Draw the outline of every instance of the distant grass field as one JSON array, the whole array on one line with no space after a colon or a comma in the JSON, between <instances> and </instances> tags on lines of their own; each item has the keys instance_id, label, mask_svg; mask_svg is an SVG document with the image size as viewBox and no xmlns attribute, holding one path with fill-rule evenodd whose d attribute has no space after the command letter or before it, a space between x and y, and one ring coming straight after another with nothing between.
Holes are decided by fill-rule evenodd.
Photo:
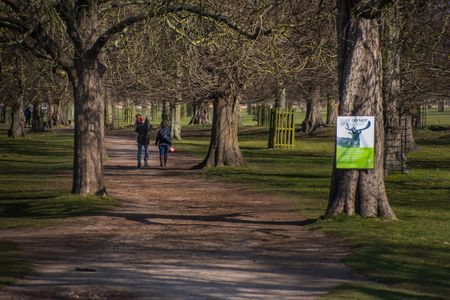
<instances>
[{"instance_id":1,"label":"distant grass field","mask_svg":"<svg viewBox=\"0 0 450 300\"><path fill-rule=\"evenodd\" d=\"M340 217L315 222L310 228L317 229L342 237L352 246L352 254L344 261L358 272L369 279L374 283L359 283L341 286L323 299L447 299L450 294L450 207L450 131L438 132L426 130L416 132L419 151L409 154L409 174L390 174L386 180L387 190L391 204L399 220L395 222L389 222L378 219L363 219L359 217ZM322 215L326 207L331 171L333 151L333 128L327 128L313 137L299 136L295 149L267 149L267 128L245 127L241 130L240 139L241 148L249 166L241 169L226 168L208 169L203 173L207 177L245 184L257 193L262 192L279 193L296 200L299 212L307 218L316 220ZM191 133L196 138L190 138L187 130L184 140L177 143L177 149L198 155L200 160L206 154L208 141L207 137L200 138L195 131Z\"/></svg>"},{"instance_id":2,"label":"distant grass field","mask_svg":"<svg viewBox=\"0 0 450 300\"><path fill-rule=\"evenodd\" d=\"M439 126L450 127L450 107L443 112L438 112L437 109L428 109L426 116L426 126ZM252 126L256 125L256 121L252 121L252 116L249 115L245 109L241 113L241 124L245 126ZM295 124L301 124L306 116L306 112L298 111L295 114ZM322 119L325 123L326 117L326 111L322 111ZM181 124L186 125L189 123L185 121Z\"/></svg>"},{"instance_id":3,"label":"distant grass field","mask_svg":"<svg viewBox=\"0 0 450 300\"><path fill-rule=\"evenodd\" d=\"M450 107L447 107L445 111L443 112L438 112L437 109L428 109L427 112L426 122L427 126L434 125L450 126Z\"/></svg>"},{"instance_id":4,"label":"distant grass field","mask_svg":"<svg viewBox=\"0 0 450 300\"><path fill-rule=\"evenodd\" d=\"M72 150L72 134L29 134L24 138L12 140L8 139L5 132L0 130L0 229L19 227L39 227L54 224L70 217L91 214L111 208L116 204L112 198L90 197L78 197L70 194L71 182ZM28 269L28 265L15 245L7 241L0 241L0 285L9 284L18 276Z\"/></svg>"}]
</instances>

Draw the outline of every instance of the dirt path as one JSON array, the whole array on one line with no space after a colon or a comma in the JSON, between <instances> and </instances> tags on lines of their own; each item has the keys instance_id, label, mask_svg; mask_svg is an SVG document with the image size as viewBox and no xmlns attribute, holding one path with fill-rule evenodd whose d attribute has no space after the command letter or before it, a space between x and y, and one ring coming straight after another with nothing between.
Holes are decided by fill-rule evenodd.
<instances>
[{"instance_id":1,"label":"dirt path","mask_svg":"<svg viewBox=\"0 0 450 300\"><path fill-rule=\"evenodd\" d=\"M135 142L123 137L111 137L106 140L110 159L106 162L105 169L108 190L110 194L120 200L120 207L113 211L92 217L75 218L62 225L40 229L5 230L0 233L0 239L14 240L22 247L33 262L35 271L13 286L0 291L0 299L232 299L312 299L328 291L333 287L352 278L351 271L338 261L346 254L346 249L336 240L302 228L305 222L294 210L294 204L280 197L250 193L236 186L197 178L196 171L188 170L196 161L190 157L177 153L170 157L169 167L162 169L156 166L156 149L151 148L151 169L135 169Z\"/></svg>"}]
</instances>

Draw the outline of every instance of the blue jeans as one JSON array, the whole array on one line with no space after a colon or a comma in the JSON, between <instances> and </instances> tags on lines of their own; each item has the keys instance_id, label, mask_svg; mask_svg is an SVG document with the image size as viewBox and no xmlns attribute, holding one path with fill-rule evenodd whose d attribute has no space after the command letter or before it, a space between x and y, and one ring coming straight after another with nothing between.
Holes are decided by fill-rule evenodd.
<instances>
[{"instance_id":1,"label":"blue jeans","mask_svg":"<svg viewBox=\"0 0 450 300\"><path fill-rule=\"evenodd\" d=\"M167 157L168 150L169 146L168 144L159 144L159 151L160 157Z\"/></svg>"},{"instance_id":2,"label":"blue jeans","mask_svg":"<svg viewBox=\"0 0 450 300\"><path fill-rule=\"evenodd\" d=\"M144 164L147 165L148 163L148 157L149 159L148 150L148 145L143 145L145 144L138 143L138 147L137 158L138 165L139 165L141 164L141 160L142 148L144 148Z\"/></svg>"}]
</instances>

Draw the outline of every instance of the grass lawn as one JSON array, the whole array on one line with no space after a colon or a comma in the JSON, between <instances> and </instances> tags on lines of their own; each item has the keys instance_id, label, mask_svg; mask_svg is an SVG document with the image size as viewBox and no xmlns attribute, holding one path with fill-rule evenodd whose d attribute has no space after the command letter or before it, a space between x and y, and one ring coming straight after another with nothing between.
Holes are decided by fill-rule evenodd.
<instances>
[{"instance_id":1,"label":"grass lawn","mask_svg":"<svg viewBox=\"0 0 450 300\"><path fill-rule=\"evenodd\" d=\"M93 197L78 197L70 194L71 182L72 150L72 134L30 134L23 138L12 140L7 138L5 132L0 130L0 229L19 227L37 227L51 225L73 216L87 215L111 208L116 203L111 198ZM0 285L9 284L28 269L28 265L15 245L7 241L0 241Z\"/></svg>"},{"instance_id":2,"label":"grass lawn","mask_svg":"<svg viewBox=\"0 0 450 300\"><path fill-rule=\"evenodd\" d=\"M389 222L378 219L362 219L358 217L337 217L333 219L318 221L308 227L312 230L320 230L343 237L352 247L352 253L345 261L359 273L367 277L371 282L342 285L323 299L447 299L450 294L450 165L450 131L420 130L416 134L419 151L409 154L407 163L411 171L407 174L390 174L386 180L387 191L394 210L399 220L395 222ZM71 182L72 148L72 134L30 134L24 139L8 140L4 131L0 130L0 229L16 227L47 226L73 216L88 215L110 208L115 204L112 199L95 197L84 198L69 194ZM327 128L313 137L298 136L295 149L267 149L267 129L247 126L240 131L240 145L249 166L244 169L222 168L204 170L204 176L245 184L256 193L265 192L280 193L296 201L300 213L307 218L316 220L324 212L327 201L333 152L333 128ZM0 285L9 284L28 269L28 264L15 245L7 241L0 241ZM183 141L174 143L178 151L185 151L199 156L199 161L207 153L209 126L194 126L183 134ZM242 124L254 125L250 117L243 114ZM443 125L450 114L437 117Z\"/></svg>"},{"instance_id":3,"label":"grass lawn","mask_svg":"<svg viewBox=\"0 0 450 300\"><path fill-rule=\"evenodd\" d=\"M386 180L387 190L391 204L399 220L394 223L378 219L363 219L359 217L337 217L333 219L318 221L308 226L313 230L319 229L333 235L342 236L352 247L352 252L345 262L361 274L368 278L373 283L357 283L340 287L323 299L448 299L450 290L450 131L438 132L424 130L416 133L419 150L408 155L410 174L390 174ZM316 219L325 211L330 180L333 150L333 128L327 128L314 137L298 136L295 149L267 149L267 129L252 127L246 127L241 130L240 139L241 148L249 166L241 169L225 168L209 169L204 172L205 176L244 184L256 192L270 192L283 194L295 200L298 206L299 212L307 218ZM186 131L184 140L176 144L177 150L190 152L202 158L207 152L208 137L189 138L190 133ZM199 135L194 130L193 135Z\"/></svg>"}]
</instances>

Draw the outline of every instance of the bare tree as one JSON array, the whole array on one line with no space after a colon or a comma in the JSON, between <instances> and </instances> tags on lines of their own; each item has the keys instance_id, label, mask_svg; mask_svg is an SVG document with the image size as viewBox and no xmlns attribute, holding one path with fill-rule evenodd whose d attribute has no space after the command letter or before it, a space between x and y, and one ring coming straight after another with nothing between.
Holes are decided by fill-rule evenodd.
<instances>
[{"instance_id":1,"label":"bare tree","mask_svg":"<svg viewBox=\"0 0 450 300\"><path fill-rule=\"evenodd\" d=\"M102 79L106 69L100 58L100 54L108 41L112 40L114 36L133 24L174 13L183 11L213 19L249 37L256 37L261 32L260 27L253 33L247 33L234 21L219 13L209 11L202 5L196 5L175 1L156 1L152 2L130 1L123 2L86 0L73 2L66 1L50 2L44 1L26 2L15 0L0 0L0 26L7 32L6 36L10 41L15 42L30 50L34 55L54 61L57 66L66 72L73 88L75 116L74 154L72 192L79 194L95 194L102 195L106 193L103 177L104 99Z\"/></svg>"},{"instance_id":2,"label":"bare tree","mask_svg":"<svg viewBox=\"0 0 450 300\"><path fill-rule=\"evenodd\" d=\"M375 116L375 149L374 168L369 170L339 169L333 168L328 205L325 215L327 217L339 214L352 215L356 213L364 217L381 217L395 219L395 214L391 208L385 191L383 162L384 150L384 129L382 102L382 76L381 53L378 20L381 8L386 5L386 1L356 1L350 2L343 0L337 0L337 31L339 42L339 63L338 67L339 75L339 115L346 116L359 116L370 115Z\"/></svg>"}]
</instances>

